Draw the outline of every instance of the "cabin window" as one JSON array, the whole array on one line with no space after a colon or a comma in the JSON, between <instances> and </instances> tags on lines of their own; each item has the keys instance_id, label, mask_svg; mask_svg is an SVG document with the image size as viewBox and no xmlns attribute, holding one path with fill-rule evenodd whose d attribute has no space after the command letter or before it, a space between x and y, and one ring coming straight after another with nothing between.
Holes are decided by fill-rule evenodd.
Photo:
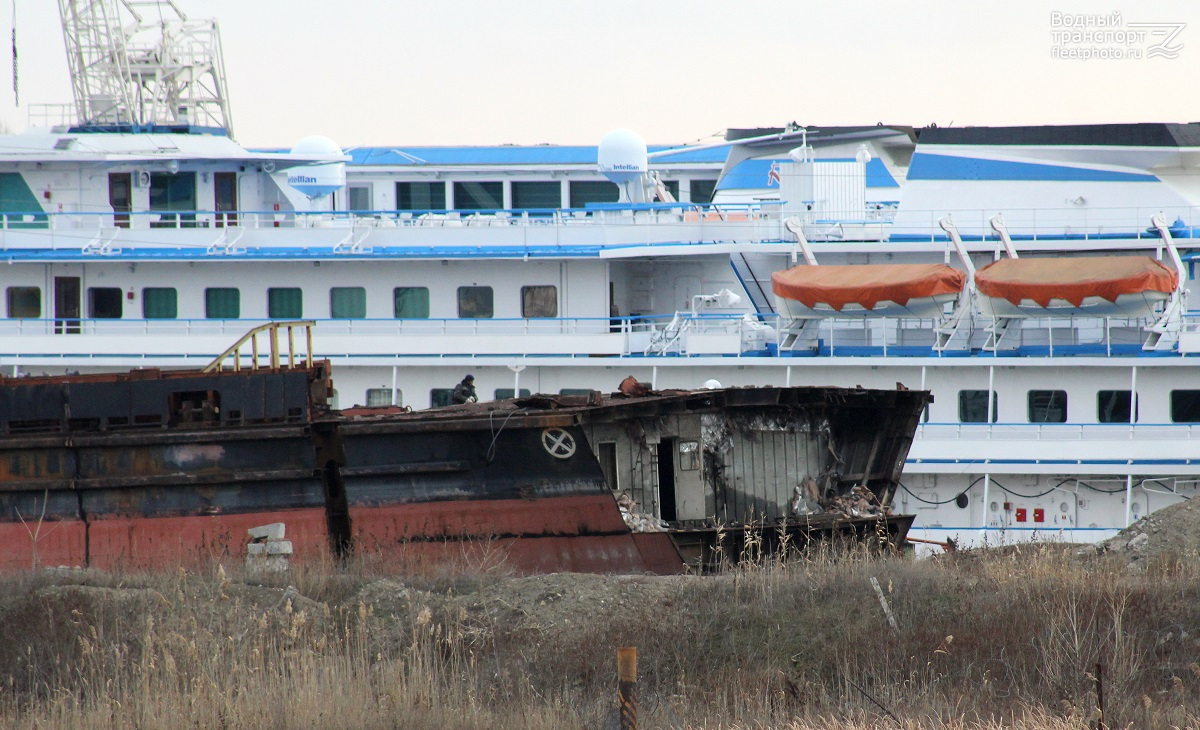
<instances>
[{"instance_id":1,"label":"cabin window","mask_svg":"<svg viewBox=\"0 0 1200 730\"><path fill-rule=\"evenodd\" d=\"M1124 423L1137 422L1136 413L1131 420L1131 404L1132 398L1130 390L1103 390L1098 392L1098 421L1102 423Z\"/></svg>"},{"instance_id":2,"label":"cabin window","mask_svg":"<svg viewBox=\"0 0 1200 730\"><path fill-rule=\"evenodd\" d=\"M303 301L302 289L289 287L287 288L268 288L268 316L272 319L302 319Z\"/></svg>"},{"instance_id":3,"label":"cabin window","mask_svg":"<svg viewBox=\"0 0 1200 730\"><path fill-rule=\"evenodd\" d=\"M461 210L495 210L504 208L503 195L503 182L455 182L454 187L454 208Z\"/></svg>"},{"instance_id":4,"label":"cabin window","mask_svg":"<svg viewBox=\"0 0 1200 730\"><path fill-rule=\"evenodd\" d=\"M236 288L205 288L205 316L209 319L238 319L240 315L240 291Z\"/></svg>"},{"instance_id":5,"label":"cabin window","mask_svg":"<svg viewBox=\"0 0 1200 730\"><path fill-rule=\"evenodd\" d=\"M396 187L396 210L418 211L441 210L446 210L446 187L444 182L397 182Z\"/></svg>"},{"instance_id":6,"label":"cabin window","mask_svg":"<svg viewBox=\"0 0 1200 730\"><path fill-rule=\"evenodd\" d=\"M510 388L499 388L494 391L494 398L497 400L514 398L514 389ZM525 388L521 388L519 397L524 398L530 397L531 391Z\"/></svg>"},{"instance_id":7,"label":"cabin window","mask_svg":"<svg viewBox=\"0 0 1200 730\"><path fill-rule=\"evenodd\" d=\"M583 208L589 203L613 203L619 201L619 190L616 184L608 181L571 181L569 185L570 208Z\"/></svg>"},{"instance_id":8,"label":"cabin window","mask_svg":"<svg viewBox=\"0 0 1200 730\"><path fill-rule=\"evenodd\" d=\"M1064 423L1067 419L1067 395L1065 390L1030 390L1028 394L1028 420L1032 423Z\"/></svg>"},{"instance_id":9,"label":"cabin window","mask_svg":"<svg viewBox=\"0 0 1200 730\"><path fill-rule=\"evenodd\" d=\"M716 188L717 180L713 179L693 179L690 183L690 202L701 204L710 204L713 200Z\"/></svg>"},{"instance_id":10,"label":"cabin window","mask_svg":"<svg viewBox=\"0 0 1200 730\"><path fill-rule=\"evenodd\" d=\"M147 288L142 289L143 319L175 319L177 315L177 292L175 288Z\"/></svg>"},{"instance_id":11,"label":"cabin window","mask_svg":"<svg viewBox=\"0 0 1200 730\"><path fill-rule=\"evenodd\" d=\"M393 289L394 301L394 317L400 319L427 319L430 313L429 292L428 287L397 287Z\"/></svg>"},{"instance_id":12,"label":"cabin window","mask_svg":"<svg viewBox=\"0 0 1200 730\"><path fill-rule=\"evenodd\" d=\"M436 388L430 390L430 406L435 408L448 406L452 404L453 388Z\"/></svg>"},{"instance_id":13,"label":"cabin window","mask_svg":"<svg viewBox=\"0 0 1200 730\"><path fill-rule=\"evenodd\" d=\"M489 318L494 317L493 288L485 286L464 286L457 289L458 308L458 317L463 318Z\"/></svg>"},{"instance_id":14,"label":"cabin window","mask_svg":"<svg viewBox=\"0 0 1200 730\"><path fill-rule=\"evenodd\" d=\"M581 396L579 395L590 396L594 391L591 389L568 388L560 389L559 394L564 395Z\"/></svg>"},{"instance_id":15,"label":"cabin window","mask_svg":"<svg viewBox=\"0 0 1200 730\"><path fill-rule=\"evenodd\" d=\"M368 211L373 209L371 190L371 186L356 185L348 186L348 209L351 211Z\"/></svg>"},{"instance_id":16,"label":"cabin window","mask_svg":"<svg viewBox=\"0 0 1200 730\"><path fill-rule=\"evenodd\" d=\"M541 286L523 286L521 290L522 304L522 318L556 317L558 313L557 300L557 287L552 285L543 285Z\"/></svg>"},{"instance_id":17,"label":"cabin window","mask_svg":"<svg viewBox=\"0 0 1200 730\"><path fill-rule=\"evenodd\" d=\"M110 287L93 287L88 289L88 317L95 319L117 319L122 317L122 309L123 293L120 288Z\"/></svg>"},{"instance_id":18,"label":"cabin window","mask_svg":"<svg viewBox=\"0 0 1200 730\"><path fill-rule=\"evenodd\" d=\"M700 455L699 446L697 441L678 441L679 463L680 471L687 471L698 470L700 467Z\"/></svg>"},{"instance_id":19,"label":"cabin window","mask_svg":"<svg viewBox=\"0 0 1200 730\"><path fill-rule=\"evenodd\" d=\"M1170 395L1171 401L1171 417L1173 422L1180 423L1200 423L1200 390L1172 390Z\"/></svg>"},{"instance_id":20,"label":"cabin window","mask_svg":"<svg viewBox=\"0 0 1200 730\"><path fill-rule=\"evenodd\" d=\"M196 176L194 172L186 173L151 173L149 196L149 209L154 212L161 212L159 220L151 222L151 227L183 227L195 225L196 197Z\"/></svg>"},{"instance_id":21,"label":"cabin window","mask_svg":"<svg viewBox=\"0 0 1200 730\"><path fill-rule=\"evenodd\" d=\"M512 208L517 209L556 209L561 208L562 203L561 184L556 181L519 181L511 183L512 197Z\"/></svg>"},{"instance_id":22,"label":"cabin window","mask_svg":"<svg viewBox=\"0 0 1200 730\"><path fill-rule=\"evenodd\" d=\"M6 294L8 318L39 318L41 314L41 291L39 287L8 287Z\"/></svg>"},{"instance_id":23,"label":"cabin window","mask_svg":"<svg viewBox=\"0 0 1200 730\"><path fill-rule=\"evenodd\" d=\"M389 388L372 388L366 390L366 406L371 407L387 406L394 405L398 406L402 405L402 393L400 389L393 390Z\"/></svg>"},{"instance_id":24,"label":"cabin window","mask_svg":"<svg viewBox=\"0 0 1200 730\"><path fill-rule=\"evenodd\" d=\"M988 419L988 390L960 390L959 395L959 421L965 423L986 423ZM991 421L995 423L998 419L998 403L996 391L991 391Z\"/></svg>"},{"instance_id":25,"label":"cabin window","mask_svg":"<svg viewBox=\"0 0 1200 730\"><path fill-rule=\"evenodd\" d=\"M661 182L662 184L670 194L675 201L679 201L680 191L680 182L677 180L666 180Z\"/></svg>"},{"instance_id":26,"label":"cabin window","mask_svg":"<svg viewBox=\"0 0 1200 730\"><path fill-rule=\"evenodd\" d=\"M330 307L331 317L335 319L361 319L366 317L366 300L365 287L332 287L330 291Z\"/></svg>"}]
</instances>

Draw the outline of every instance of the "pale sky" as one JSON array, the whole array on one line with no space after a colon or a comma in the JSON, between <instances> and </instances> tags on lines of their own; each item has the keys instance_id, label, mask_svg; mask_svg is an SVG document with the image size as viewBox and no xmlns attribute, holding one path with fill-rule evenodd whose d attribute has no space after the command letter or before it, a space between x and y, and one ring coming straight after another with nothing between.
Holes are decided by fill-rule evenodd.
<instances>
[{"instance_id":1,"label":"pale sky","mask_svg":"<svg viewBox=\"0 0 1200 730\"><path fill-rule=\"evenodd\" d=\"M524 0L494 1L320 0L175 0L191 17L219 19L236 139L246 146L288 147L307 134L326 135L345 147L494 144L595 144L612 128L631 127L654 145L706 139L730 127L839 124L978 125L1200 121L1200 1L1154 0L1115 3L953 0L810 2L806 0ZM29 105L72 101L57 5L49 0L16 0L21 108L16 108L7 78L0 93L0 119L15 132L27 127ZM1156 41L1124 44L1053 40L1052 13L1120 14L1121 32L1138 23L1187 24L1171 41L1179 57L1075 60L1053 57L1054 49L1116 48L1144 50ZM10 61L0 64L0 75L12 76Z\"/></svg>"}]
</instances>

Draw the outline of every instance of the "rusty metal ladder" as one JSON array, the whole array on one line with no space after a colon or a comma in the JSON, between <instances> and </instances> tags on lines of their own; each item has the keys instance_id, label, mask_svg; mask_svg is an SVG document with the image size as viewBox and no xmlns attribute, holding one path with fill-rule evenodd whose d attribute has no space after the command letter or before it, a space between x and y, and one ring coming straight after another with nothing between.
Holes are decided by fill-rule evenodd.
<instances>
[{"instance_id":1,"label":"rusty metal ladder","mask_svg":"<svg viewBox=\"0 0 1200 730\"><path fill-rule=\"evenodd\" d=\"M233 362L232 368L235 372L241 370L241 347L249 342L252 350L250 364L250 370L259 370L259 353L258 334L268 333L270 348L270 368L280 369L279 329L287 329L287 368L291 369L296 368L297 355L294 330L303 326L305 333L305 350L303 354L302 367L310 366L312 362L312 329L316 323L310 320L293 321L271 322L251 329L234 344L217 357L202 370L206 373L225 370L225 360L232 356Z\"/></svg>"}]
</instances>

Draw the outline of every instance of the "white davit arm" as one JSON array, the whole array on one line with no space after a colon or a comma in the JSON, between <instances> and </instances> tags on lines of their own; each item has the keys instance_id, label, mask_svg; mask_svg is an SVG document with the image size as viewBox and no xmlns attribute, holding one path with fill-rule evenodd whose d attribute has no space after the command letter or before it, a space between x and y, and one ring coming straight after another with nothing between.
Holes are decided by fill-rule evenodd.
<instances>
[{"instance_id":1,"label":"white davit arm","mask_svg":"<svg viewBox=\"0 0 1200 730\"><path fill-rule=\"evenodd\" d=\"M798 245L802 252L807 263L812 266L818 265L813 252L806 237L803 232L800 218L792 217L784 221L785 227L796 237Z\"/></svg>"},{"instance_id":2,"label":"white davit arm","mask_svg":"<svg viewBox=\"0 0 1200 730\"><path fill-rule=\"evenodd\" d=\"M989 222L992 228L1000 237L1008 256L1013 259L1019 258L1018 254L1007 230L1001 213L991 218Z\"/></svg>"},{"instance_id":3,"label":"white davit arm","mask_svg":"<svg viewBox=\"0 0 1200 730\"><path fill-rule=\"evenodd\" d=\"M974 279L976 271L974 265L967 252L964 244L950 215L948 214L939 220L939 225L948 235L968 275L968 285L973 286Z\"/></svg>"},{"instance_id":4,"label":"white davit arm","mask_svg":"<svg viewBox=\"0 0 1200 730\"><path fill-rule=\"evenodd\" d=\"M1166 221L1164 215L1161 211L1152 217L1152 225L1157 229L1164 244L1170 256L1179 276L1180 288L1182 288L1187 280L1187 273Z\"/></svg>"}]
</instances>

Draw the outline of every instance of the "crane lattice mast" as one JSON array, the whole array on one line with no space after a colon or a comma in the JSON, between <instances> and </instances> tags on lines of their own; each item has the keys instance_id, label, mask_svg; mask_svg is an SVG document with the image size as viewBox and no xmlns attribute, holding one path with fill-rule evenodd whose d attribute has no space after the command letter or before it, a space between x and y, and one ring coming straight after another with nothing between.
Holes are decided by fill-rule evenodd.
<instances>
[{"instance_id":1,"label":"crane lattice mast","mask_svg":"<svg viewBox=\"0 0 1200 730\"><path fill-rule=\"evenodd\" d=\"M191 20L170 0L58 0L76 108L77 123L82 127L140 127L184 125L221 128L232 137L232 121L229 109L219 31L216 20Z\"/></svg>"}]
</instances>

